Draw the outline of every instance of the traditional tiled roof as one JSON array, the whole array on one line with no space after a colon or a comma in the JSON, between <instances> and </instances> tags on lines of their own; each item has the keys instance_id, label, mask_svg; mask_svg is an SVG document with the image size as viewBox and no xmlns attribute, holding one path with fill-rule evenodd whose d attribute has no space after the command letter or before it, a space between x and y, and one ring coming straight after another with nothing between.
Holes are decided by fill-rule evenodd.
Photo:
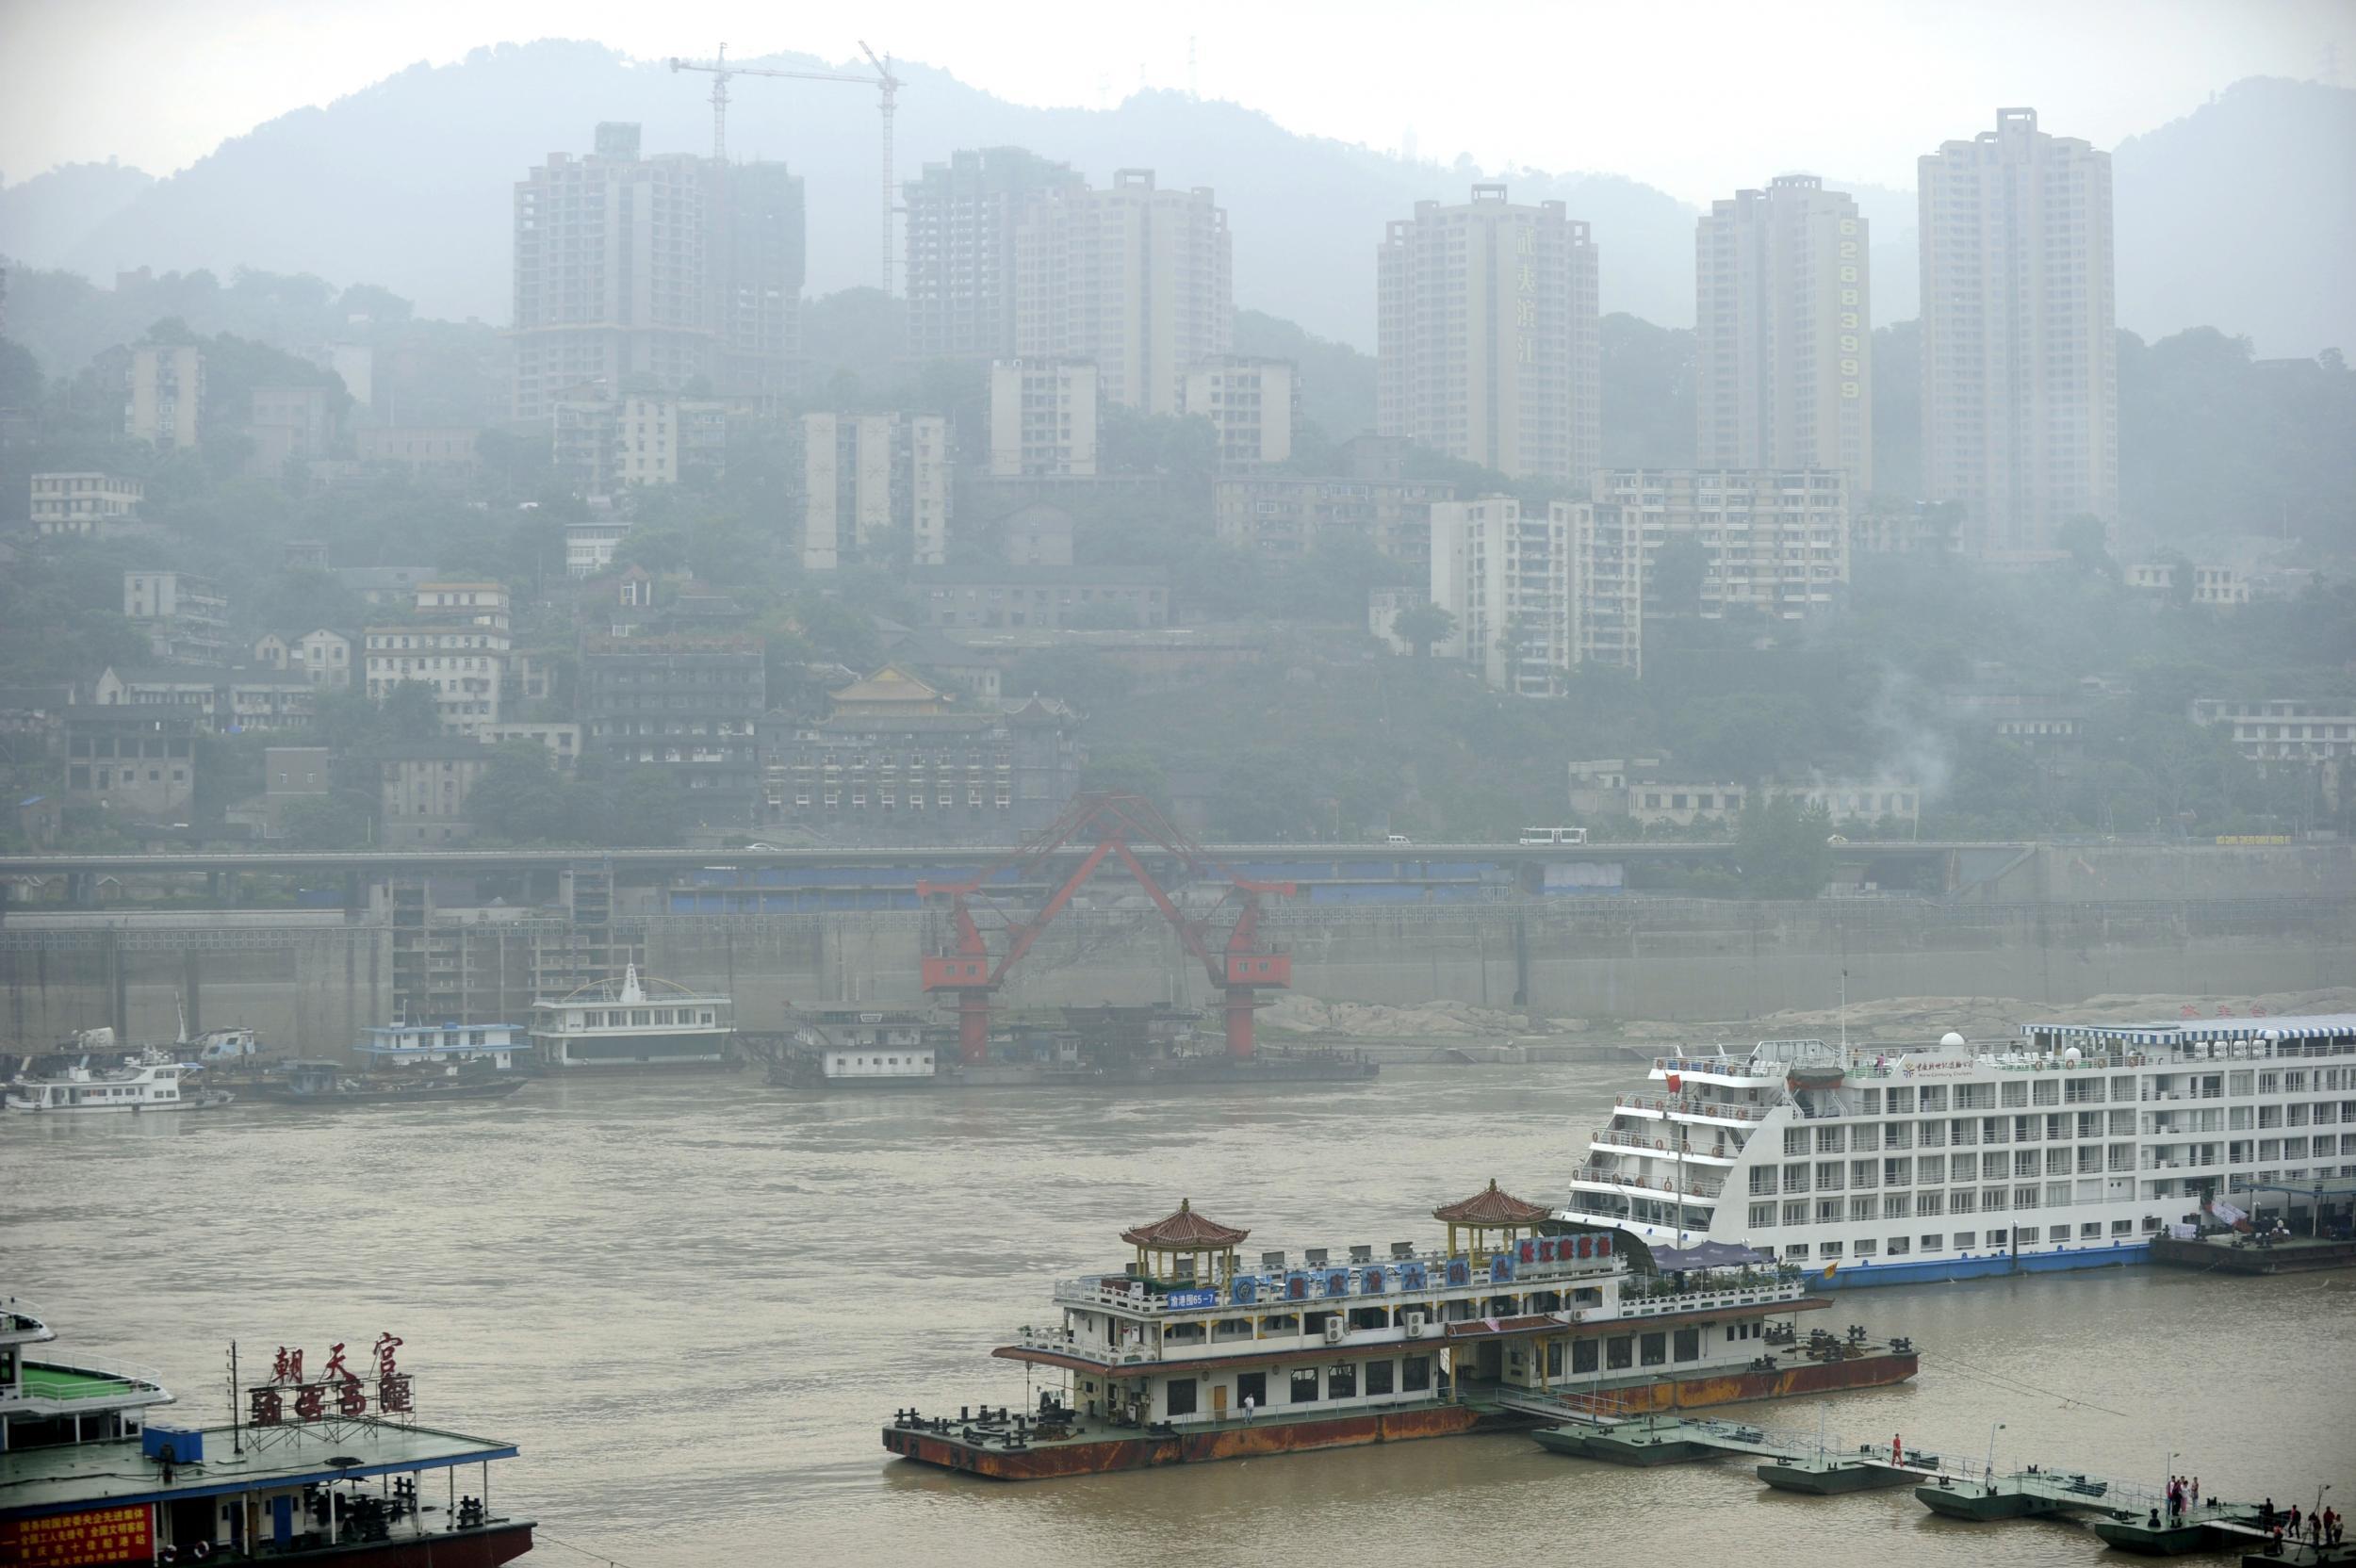
<instances>
[{"instance_id":1,"label":"traditional tiled roof","mask_svg":"<svg viewBox=\"0 0 2356 1568\"><path fill-rule=\"evenodd\" d=\"M1500 1190L1493 1177L1486 1189L1466 1200L1438 1207L1433 1212L1434 1217L1447 1222L1489 1227L1530 1225L1548 1217L1548 1209L1527 1202Z\"/></svg>"},{"instance_id":2,"label":"traditional tiled roof","mask_svg":"<svg viewBox=\"0 0 2356 1568\"><path fill-rule=\"evenodd\" d=\"M1183 1200L1178 1211L1151 1225L1134 1228L1122 1233L1121 1239L1135 1246L1171 1251L1228 1248L1238 1244L1250 1234L1249 1231L1223 1226L1191 1211L1189 1200Z\"/></svg>"}]
</instances>

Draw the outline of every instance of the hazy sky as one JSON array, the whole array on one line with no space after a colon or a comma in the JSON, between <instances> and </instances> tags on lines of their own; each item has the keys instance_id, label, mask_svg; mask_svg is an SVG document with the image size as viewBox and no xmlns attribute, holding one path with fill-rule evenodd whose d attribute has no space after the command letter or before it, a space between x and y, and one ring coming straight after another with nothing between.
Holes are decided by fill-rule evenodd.
<instances>
[{"instance_id":1,"label":"hazy sky","mask_svg":"<svg viewBox=\"0 0 2356 1568\"><path fill-rule=\"evenodd\" d=\"M739 56L790 48L848 61L859 38L1022 103L1094 105L1137 87L1186 88L1191 34L1199 91L1265 109L1292 129L1397 150L1411 128L1423 156L1623 172L1695 204L1788 168L1906 188L1918 153L1990 124L1997 105L2036 106L2047 129L2108 145L2189 111L2213 91L2249 74L2323 78L2337 45L2340 81L2356 80L2356 0L1788 0L1784 5L1561 0L1553 4L1289 3L1147 6L1038 0L1005 8L955 0L880 0L857 8L600 0L411 0L393 6L314 0L0 0L0 172L13 184L59 162L118 157L160 173L186 166L221 141L295 106L330 102L419 59L448 63L482 44L552 36L589 37L641 57L708 53L724 37Z\"/></svg>"}]
</instances>

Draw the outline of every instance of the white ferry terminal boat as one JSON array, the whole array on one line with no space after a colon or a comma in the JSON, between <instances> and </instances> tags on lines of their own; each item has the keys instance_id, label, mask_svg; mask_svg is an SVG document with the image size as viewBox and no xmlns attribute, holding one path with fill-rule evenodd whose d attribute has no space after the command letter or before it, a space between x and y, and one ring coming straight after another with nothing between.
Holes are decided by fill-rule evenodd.
<instances>
[{"instance_id":1,"label":"white ferry terminal boat","mask_svg":"<svg viewBox=\"0 0 2356 1568\"><path fill-rule=\"evenodd\" d=\"M1136 1254L1122 1269L1059 1282L1053 1293L1061 1326L1030 1330L992 1352L1049 1380L1023 1407L898 1412L881 1433L883 1447L899 1457L997 1478L1029 1479L1539 1426L1577 1412L1610 1413L1677 1409L1896 1383L1916 1375L1919 1357L1908 1343L1797 1332L1796 1315L1830 1303L1808 1293L1801 1272L1728 1248L1697 1257L1659 1256L1667 1275L1637 1274L1609 1234L1540 1235L1547 1211L1498 1190L1433 1210L1448 1229L1446 1250L1350 1248L1346 1264L1314 1249L1294 1267L1284 1252L1263 1252L1257 1269L1239 1265L1236 1249L1250 1232L1216 1223L1183 1202L1172 1216L1121 1233Z\"/></svg>"},{"instance_id":2,"label":"white ferry terminal boat","mask_svg":"<svg viewBox=\"0 0 2356 1568\"><path fill-rule=\"evenodd\" d=\"M722 994L694 992L668 981L648 977L643 982L633 963L619 980L597 981L558 999L535 1001L530 1037L542 1065L553 1071L741 1067L735 1053L731 998Z\"/></svg>"},{"instance_id":3,"label":"white ferry terminal boat","mask_svg":"<svg viewBox=\"0 0 2356 1568\"><path fill-rule=\"evenodd\" d=\"M76 1063L39 1076L21 1076L8 1086L4 1102L7 1110L40 1114L169 1113L218 1108L231 1103L235 1096L230 1091L199 1088L186 1081L194 1072L168 1052L152 1049L113 1067L92 1067Z\"/></svg>"},{"instance_id":4,"label":"white ferry terminal boat","mask_svg":"<svg viewBox=\"0 0 2356 1568\"><path fill-rule=\"evenodd\" d=\"M1814 1039L1759 1042L1747 1055L1677 1055L1655 1059L1650 1092L1619 1097L1610 1125L1596 1129L1556 1219L1657 1246L1739 1243L1807 1269L1813 1287L1829 1288L2144 1263L2166 1228L2193 1221L2206 1201L2240 1191L2356 1174L2356 1014L2111 1025L2024 1024L2021 1047L2001 1053L1976 1050L1954 1033L1927 1052L1837 1047Z\"/></svg>"}]
</instances>

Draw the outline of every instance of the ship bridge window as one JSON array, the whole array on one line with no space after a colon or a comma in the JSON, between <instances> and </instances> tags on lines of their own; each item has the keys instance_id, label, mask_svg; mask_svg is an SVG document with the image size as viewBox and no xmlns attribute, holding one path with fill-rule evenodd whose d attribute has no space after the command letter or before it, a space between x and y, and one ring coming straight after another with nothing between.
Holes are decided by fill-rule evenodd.
<instances>
[{"instance_id":1,"label":"ship bridge window","mask_svg":"<svg viewBox=\"0 0 2356 1568\"><path fill-rule=\"evenodd\" d=\"M1377 1330L1388 1327L1388 1315L1386 1309L1380 1307L1363 1307L1349 1310L1348 1318L1350 1328L1357 1330Z\"/></svg>"},{"instance_id":2,"label":"ship bridge window","mask_svg":"<svg viewBox=\"0 0 2356 1568\"><path fill-rule=\"evenodd\" d=\"M1605 1342L1607 1352L1606 1360L1608 1368L1616 1370L1628 1368L1633 1365L1634 1336L1621 1335L1610 1338Z\"/></svg>"},{"instance_id":3,"label":"ship bridge window","mask_svg":"<svg viewBox=\"0 0 2356 1568\"><path fill-rule=\"evenodd\" d=\"M1667 1359L1667 1336L1665 1332L1657 1331L1641 1334L1641 1362L1644 1366L1652 1366L1664 1364Z\"/></svg>"},{"instance_id":4,"label":"ship bridge window","mask_svg":"<svg viewBox=\"0 0 2356 1568\"><path fill-rule=\"evenodd\" d=\"M1267 1374L1264 1370L1236 1373L1235 1383L1236 1400L1239 1407L1248 1404L1256 1409L1267 1405Z\"/></svg>"},{"instance_id":5,"label":"ship bridge window","mask_svg":"<svg viewBox=\"0 0 2356 1568\"><path fill-rule=\"evenodd\" d=\"M1195 1345L1205 1343L1207 1339L1206 1326L1203 1322L1198 1322L1170 1324L1163 1330L1164 1346Z\"/></svg>"},{"instance_id":6,"label":"ship bridge window","mask_svg":"<svg viewBox=\"0 0 2356 1568\"><path fill-rule=\"evenodd\" d=\"M1290 1374L1288 1396L1289 1402L1296 1405L1318 1401L1320 1395L1320 1382L1317 1371L1314 1368L1296 1369Z\"/></svg>"},{"instance_id":7,"label":"ship bridge window","mask_svg":"<svg viewBox=\"0 0 2356 1568\"><path fill-rule=\"evenodd\" d=\"M1399 1385L1402 1392L1426 1392L1431 1386L1432 1359L1428 1356L1411 1356L1401 1359Z\"/></svg>"},{"instance_id":8,"label":"ship bridge window","mask_svg":"<svg viewBox=\"0 0 2356 1568\"><path fill-rule=\"evenodd\" d=\"M1253 1322L1249 1318L1235 1318L1217 1321L1212 1327L1212 1338L1217 1342L1252 1339L1254 1331Z\"/></svg>"},{"instance_id":9,"label":"ship bridge window","mask_svg":"<svg viewBox=\"0 0 2356 1568\"><path fill-rule=\"evenodd\" d=\"M1700 1356L1700 1330L1696 1328L1681 1328L1674 1331L1673 1358L1679 1363L1697 1361Z\"/></svg>"},{"instance_id":10,"label":"ship bridge window","mask_svg":"<svg viewBox=\"0 0 2356 1568\"><path fill-rule=\"evenodd\" d=\"M1301 1331L1300 1320L1295 1314L1273 1314L1261 1319L1261 1337L1296 1337Z\"/></svg>"}]
</instances>

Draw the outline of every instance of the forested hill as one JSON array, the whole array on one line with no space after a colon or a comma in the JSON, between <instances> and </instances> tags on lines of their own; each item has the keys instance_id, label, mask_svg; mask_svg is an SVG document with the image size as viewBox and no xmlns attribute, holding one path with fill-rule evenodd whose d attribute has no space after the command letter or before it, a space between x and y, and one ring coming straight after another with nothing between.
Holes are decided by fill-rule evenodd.
<instances>
[{"instance_id":1,"label":"forested hill","mask_svg":"<svg viewBox=\"0 0 2356 1568\"><path fill-rule=\"evenodd\" d=\"M505 323L513 181L553 150L584 151L598 120L640 121L648 150L704 151L712 140L706 82L585 42L547 41L482 50L450 67L414 66L325 107L293 111L228 142L178 175L145 186L137 172L86 164L0 189L0 253L36 267L67 267L103 280L125 269L263 270L375 281L417 302L419 315ZM2356 346L2356 291L2347 287L2346 259L2356 241L2356 90L2251 79L2174 122L2123 142L2116 152L2119 324L2149 338L2211 324L2271 357ZM902 64L897 160L904 178L957 149L1011 143L1068 161L1100 182L1119 167L1153 168L1164 183L1214 188L1232 220L1237 303L1292 319L1319 336L1372 348L1374 250L1385 225L1421 199L1459 200L1489 171L1413 163L1366 148L1290 133L1262 112L1172 91L1141 91L1110 110L1017 106L924 65ZM732 92L728 145L737 155L784 158L807 182L811 296L876 279L877 126L874 93L855 85L745 79ZM1675 326L1693 320L1694 207L1619 173L1513 172L1505 176L1516 201L1562 200L1592 227L1601 251L1603 308ZM1856 185L1828 168L1827 183L1855 191L1873 224L1876 320L1892 323L1915 314L1913 193ZM2070 134L2069 105L2045 105L2047 128ZM835 68L843 63L779 56L789 69ZM1784 172L1762 146L1757 182Z\"/></svg>"}]
</instances>

